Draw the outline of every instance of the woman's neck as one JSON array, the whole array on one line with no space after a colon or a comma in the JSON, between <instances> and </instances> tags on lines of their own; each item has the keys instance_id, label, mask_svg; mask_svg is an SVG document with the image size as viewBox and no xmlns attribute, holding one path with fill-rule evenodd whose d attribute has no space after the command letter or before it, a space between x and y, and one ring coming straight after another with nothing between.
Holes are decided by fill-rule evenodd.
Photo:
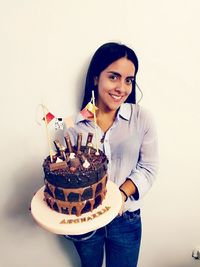
<instances>
[{"instance_id":1,"label":"woman's neck","mask_svg":"<svg viewBox=\"0 0 200 267\"><path fill-rule=\"evenodd\" d=\"M111 127L115 119L116 115L116 111L105 112L104 110L99 110L101 109L97 110L97 123L101 129L102 129L104 133L105 132Z\"/></svg>"}]
</instances>

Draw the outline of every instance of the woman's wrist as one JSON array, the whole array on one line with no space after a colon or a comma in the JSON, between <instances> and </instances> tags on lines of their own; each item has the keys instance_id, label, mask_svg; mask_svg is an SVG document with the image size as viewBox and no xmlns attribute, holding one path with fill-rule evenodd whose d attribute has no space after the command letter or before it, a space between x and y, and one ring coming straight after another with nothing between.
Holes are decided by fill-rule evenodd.
<instances>
[{"instance_id":1,"label":"woman's wrist","mask_svg":"<svg viewBox=\"0 0 200 267\"><path fill-rule=\"evenodd\" d=\"M123 194L124 198L124 202L126 202L128 198L128 196L124 190L120 188L119 189L122 194Z\"/></svg>"},{"instance_id":2,"label":"woman's wrist","mask_svg":"<svg viewBox=\"0 0 200 267\"><path fill-rule=\"evenodd\" d=\"M133 195L137 192L137 188L131 179L127 178L125 182L122 184L121 185L119 188L119 189L122 193L124 197L124 202L126 202L130 195L131 196L135 196Z\"/></svg>"}]
</instances>

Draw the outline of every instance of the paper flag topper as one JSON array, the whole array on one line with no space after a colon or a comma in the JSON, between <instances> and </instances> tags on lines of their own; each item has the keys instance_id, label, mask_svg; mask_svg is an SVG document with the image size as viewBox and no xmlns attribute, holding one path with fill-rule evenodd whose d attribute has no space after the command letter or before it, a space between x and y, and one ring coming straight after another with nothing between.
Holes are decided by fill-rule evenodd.
<instances>
[{"instance_id":1,"label":"paper flag topper","mask_svg":"<svg viewBox=\"0 0 200 267\"><path fill-rule=\"evenodd\" d=\"M44 118L43 116L43 119L44 121L46 116L46 120L47 124L51 122L55 117L52 113L48 112L45 116Z\"/></svg>"},{"instance_id":2,"label":"paper flag topper","mask_svg":"<svg viewBox=\"0 0 200 267\"><path fill-rule=\"evenodd\" d=\"M94 118L94 114L98 108L93 104L94 103L89 102L84 109L80 111L80 113L85 119L92 120Z\"/></svg>"},{"instance_id":3,"label":"paper flag topper","mask_svg":"<svg viewBox=\"0 0 200 267\"><path fill-rule=\"evenodd\" d=\"M94 114L94 111L95 113L98 108L93 104L93 103L89 102L86 106L86 109Z\"/></svg>"},{"instance_id":4,"label":"paper flag topper","mask_svg":"<svg viewBox=\"0 0 200 267\"><path fill-rule=\"evenodd\" d=\"M86 119L90 119L88 120L93 119L94 116L92 112L88 111L86 107L84 109L80 111L80 114Z\"/></svg>"},{"instance_id":5,"label":"paper flag topper","mask_svg":"<svg viewBox=\"0 0 200 267\"><path fill-rule=\"evenodd\" d=\"M61 129L59 130L62 130L64 129L64 125L63 120L62 118L55 118L55 126L54 124L55 130Z\"/></svg>"}]
</instances>

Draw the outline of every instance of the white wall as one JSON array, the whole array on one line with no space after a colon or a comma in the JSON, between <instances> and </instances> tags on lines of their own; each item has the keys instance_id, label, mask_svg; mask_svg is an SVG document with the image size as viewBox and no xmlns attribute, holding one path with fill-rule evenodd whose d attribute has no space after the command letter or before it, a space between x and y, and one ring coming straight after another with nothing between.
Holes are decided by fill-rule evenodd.
<instances>
[{"instance_id":1,"label":"white wall","mask_svg":"<svg viewBox=\"0 0 200 267\"><path fill-rule=\"evenodd\" d=\"M108 41L120 41L134 48L140 60L140 69L137 81L145 94L141 104L150 109L155 114L160 142L160 171L156 184L144 200L143 213L143 236L139 267L188 267L199 266L200 262L191 259L192 248L200 244L200 215L199 208L200 192L199 165L200 133L199 119L200 115L199 99L200 95L199 90L200 85L199 66L200 58L199 17L200 5L198 0L152 1L110 0L59 1L47 0L9 0L0 2L0 88L1 140L0 144L1 158L1 172L0 203L1 241L0 258L1 266L16 267L34 266L43 267L80 266L76 253L69 242L39 228L33 220L28 210L33 193L43 184L42 161L48 152L44 130L35 123L36 106L43 100L51 111L58 116L64 117L78 110L82 93L82 84L89 58L99 45Z\"/></svg>"}]
</instances>

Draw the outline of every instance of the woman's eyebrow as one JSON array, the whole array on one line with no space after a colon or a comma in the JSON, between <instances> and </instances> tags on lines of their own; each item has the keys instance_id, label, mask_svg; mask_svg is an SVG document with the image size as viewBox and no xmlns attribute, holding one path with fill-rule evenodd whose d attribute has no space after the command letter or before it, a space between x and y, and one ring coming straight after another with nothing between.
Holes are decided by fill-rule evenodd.
<instances>
[{"instance_id":1,"label":"woman's eyebrow","mask_svg":"<svg viewBox=\"0 0 200 267\"><path fill-rule=\"evenodd\" d=\"M109 71L107 72L115 75L119 77L121 77L121 74L117 72L113 71ZM127 76L126 78L130 79L134 79L134 76L130 75L132 76Z\"/></svg>"},{"instance_id":2,"label":"woman's eyebrow","mask_svg":"<svg viewBox=\"0 0 200 267\"><path fill-rule=\"evenodd\" d=\"M115 75L121 77L121 74L117 72L113 71L109 71L107 72Z\"/></svg>"}]
</instances>

